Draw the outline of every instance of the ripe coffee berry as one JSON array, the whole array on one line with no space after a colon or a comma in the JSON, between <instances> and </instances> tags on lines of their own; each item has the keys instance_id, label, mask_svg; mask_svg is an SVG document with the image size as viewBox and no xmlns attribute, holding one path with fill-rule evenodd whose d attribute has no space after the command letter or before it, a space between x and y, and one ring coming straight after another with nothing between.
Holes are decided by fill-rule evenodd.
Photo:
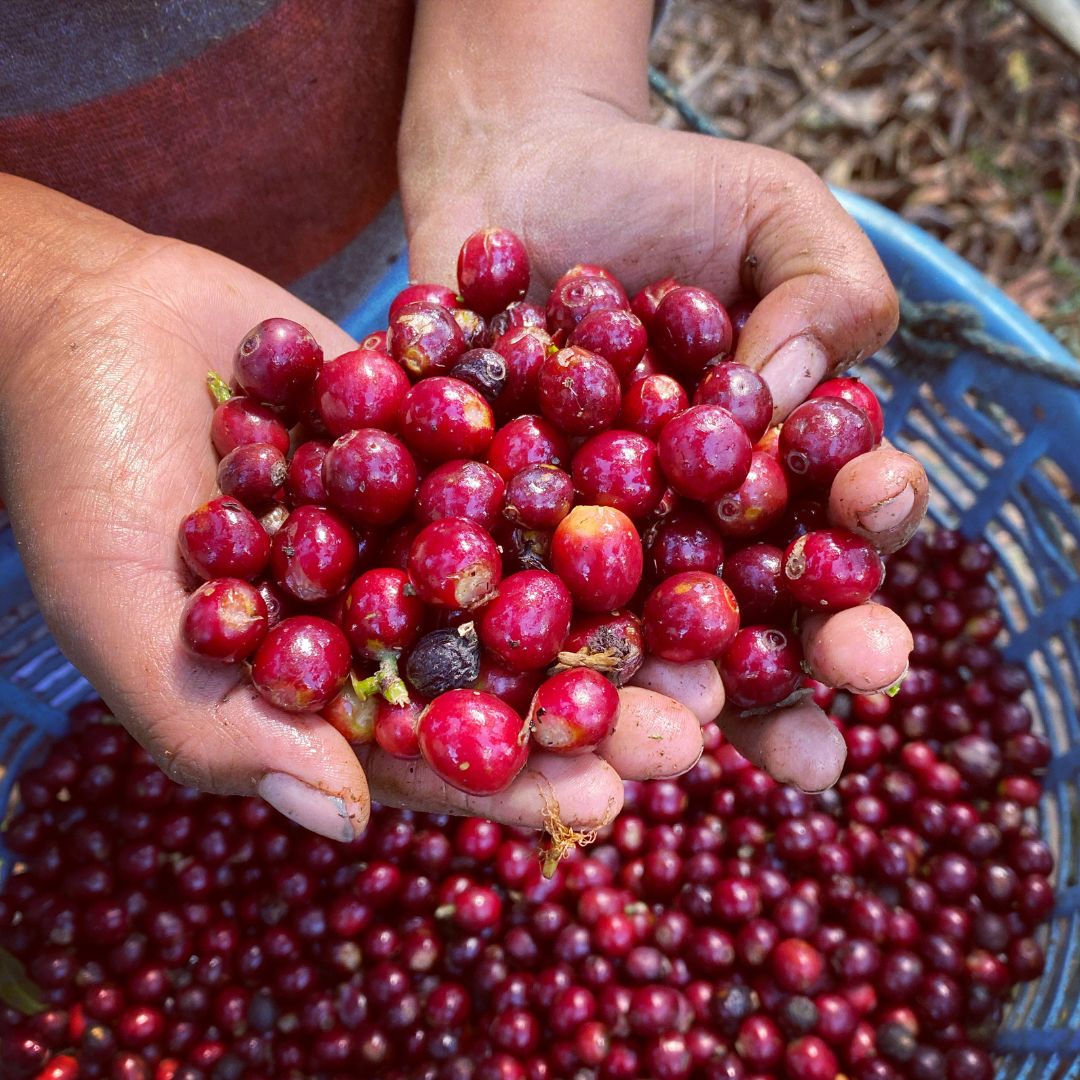
<instances>
[{"instance_id":1,"label":"ripe coffee berry","mask_svg":"<svg viewBox=\"0 0 1080 1080\"><path fill-rule=\"evenodd\" d=\"M531 726L533 740L546 750L563 754L573 754L588 751L614 731L619 706L618 692L610 681L595 671L584 668L572 668L554 676L541 685L534 697L528 719Z\"/></svg>"},{"instance_id":2,"label":"ripe coffee berry","mask_svg":"<svg viewBox=\"0 0 1080 1080\"><path fill-rule=\"evenodd\" d=\"M746 432L730 413L718 406L701 405L691 407L667 423L660 434L658 445L661 467L668 481L677 493L696 500L709 501L737 488L744 482L750 467L752 448Z\"/></svg>"},{"instance_id":3,"label":"ripe coffee berry","mask_svg":"<svg viewBox=\"0 0 1080 1080\"><path fill-rule=\"evenodd\" d=\"M494 315L522 298L528 289L530 274L529 258L523 244L513 233L501 228L486 228L473 233L464 242L459 252L457 264L457 276L460 293L467 306L485 317Z\"/></svg>"},{"instance_id":4,"label":"ripe coffee berry","mask_svg":"<svg viewBox=\"0 0 1080 1080\"><path fill-rule=\"evenodd\" d=\"M404 305L391 317L388 339L393 358L413 377L422 379L429 376L448 373L468 347L463 333L450 311L439 305L424 301L415 301Z\"/></svg>"},{"instance_id":5,"label":"ripe coffee berry","mask_svg":"<svg viewBox=\"0 0 1080 1080\"><path fill-rule=\"evenodd\" d=\"M665 485L655 444L645 437L631 432L612 430L593 436L575 454L572 465L574 487L583 501L593 505L613 506L634 520L642 520L655 510L664 494Z\"/></svg>"},{"instance_id":6,"label":"ripe coffee berry","mask_svg":"<svg viewBox=\"0 0 1080 1080\"><path fill-rule=\"evenodd\" d=\"M811 394L811 398L819 398L830 397L842 399L862 410L870 421L873 430L875 443L880 442L884 431L884 416L879 400L872 390L860 380L855 378L844 377L827 380L816 387Z\"/></svg>"},{"instance_id":7,"label":"ripe coffee berry","mask_svg":"<svg viewBox=\"0 0 1080 1080\"><path fill-rule=\"evenodd\" d=\"M447 377L435 377L422 380L409 390L403 401L401 415L402 435L409 448L420 457L433 462L481 456L486 452L494 434L494 418L490 407L480 392L466 383Z\"/></svg>"},{"instance_id":8,"label":"ripe coffee berry","mask_svg":"<svg viewBox=\"0 0 1080 1080\"><path fill-rule=\"evenodd\" d=\"M834 529L810 532L794 541L785 553L783 571L787 588L798 602L808 607L834 610L859 605L870 599L880 588L884 579L884 565L879 554L870 543L843 530Z\"/></svg>"},{"instance_id":9,"label":"ripe coffee berry","mask_svg":"<svg viewBox=\"0 0 1080 1080\"><path fill-rule=\"evenodd\" d=\"M282 591L299 601L312 602L327 599L342 592L351 579L358 561L357 540L352 530L343 520L327 510L308 505L295 508L272 541L270 568L275 582Z\"/></svg>"},{"instance_id":10,"label":"ripe coffee berry","mask_svg":"<svg viewBox=\"0 0 1080 1080\"><path fill-rule=\"evenodd\" d=\"M503 579L497 596L479 613L477 627L481 643L498 662L512 671L532 671L545 668L556 659L568 634L573 609L571 595L564 582L558 575L545 571L522 571Z\"/></svg>"},{"instance_id":11,"label":"ripe coffee berry","mask_svg":"<svg viewBox=\"0 0 1080 1080\"><path fill-rule=\"evenodd\" d=\"M220 578L205 583L187 600L182 617L182 633L186 644L196 655L228 662L237 662L250 656L265 637L269 625L266 605L260 592L249 583L236 578Z\"/></svg>"},{"instance_id":12,"label":"ripe coffee berry","mask_svg":"<svg viewBox=\"0 0 1080 1080\"><path fill-rule=\"evenodd\" d=\"M737 633L739 617L738 605L731 591L718 576L702 572L694 571L677 574L665 580L651 592L645 603L643 617L648 652L664 659L679 663L718 658Z\"/></svg>"},{"instance_id":13,"label":"ripe coffee berry","mask_svg":"<svg viewBox=\"0 0 1080 1080\"><path fill-rule=\"evenodd\" d=\"M643 325L636 315L623 309L610 309L593 312L582 319L570 334L567 344L577 346L600 356L610 364L620 379L625 379L641 360L647 345L647 335Z\"/></svg>"},{"instance_id":14,"label":"ripe coffee berry","mask_svg":"<svg viewBox=\"0 0 1080 1080\"><path fill-rule=\"evenodd\" d=\"M729 353L732 342L732 326L727 312L716 298L704 289L687 286L679 286L665 293L654 314L652 329L657 346L666 359L682 373L691 376L698 374L708 361Z\"/></svg>"},{"instance_id":15,"label":"ripe coffee berry","mask_svg":"<svg viewBox=\"0 0 1080 1080\"><path fill-rule=\"evenodd\" d=\"M577 606L586 612L609 611L624 606L634 594L640 581L643 568L643 555L639 536L631 520L617 508L600 506L578 506L556 527L551 546L552 568L566 584Z\"/></svg>"},{"instance_id":16,"label":"ripe coffee berry","mask_svg":"<svg viewBox=\"0 0 1080 1080\"><path fill-rule=\"evenodd\" d=\"M863 411L842 398L824 397L811 399L796 407L784 422L779 434L779 454L781 463L790 475L803 485L816 488L827 488L841 468L850 460L872 449L875 440L873 426Z\"/></svg>"},{"instance_id":17,"label":"ripe coffee berry","mask_svg":"<svg viewBox=\"0 0 1080 1080\"><path fill-rule=\"evenodd\" d=\"M515 475L506 487L505 506L503 512L507 519L531 529L554 529L572 509L574 498L574 482L568 474L552 465L536 465L527 467Z\"/></svg>"},{"instance_id":18,"label":"ripe coffee berry","mask_svg":"<svg viewBox=\"0 0 1080 1080\"><path fill-rule=\"evenodd\" d=\"M790 696L798 687L802 679L802 651L793 635L777 628L764 626L748 626L739 630L718 661L718 667L725 686L727 702L741 708L759 708L775 704Z\"/></svg>"},{"instance_id":19,"label":"ripe coffee berry","mask_svg":"<svg viewBox=\"0 0 1080 1080\"><path fill-rule=\"evenodd\" d=\"M323 360L322 350L304 327L288 319L273 318L264 321L250 331L238 346L234 361L234 372L241 389L255 400L272 405L287 405L303 397L313 386Z\"/></svg>"},{"instance_id":20,"label":"ripe coffee berry","mask_svg":"<svg viewBox=\"0 0 1080 1080\"><path fill-rule=\"evenodd\" d=\"M463 518L445 518L427 525L414 539L408 558L408 571L411 582L421 600L428 604L447 608L470 609L482 606L493 596L501 575L501 562L497 547L489 534L473 522Z\"/></svg>"},{"instance_id":21,"label":"ripe coffee berry","mask_svg":"<svg viewBox=\"0 0 1080 1080\"><path fill-rule=\"evenodd\" d=\"M558 429L571 435L585 435L595 433L611 426L619 414L621 391L618 376L612 366L600 356L576 346L563 349L548 358L541 366L538 379L538 394L541 411Z\"/></svg>"},{"instance_id":22,"label":"ripe coffee berry","mask_svg":"<svg viewBox=\"0 0 1080 1080\"><path fill-rule=\"evenodd\" d=\"M270 554L270 539L256 518L234 498L222 497L210 501L187 516L181 524L179 538L181 553L190 569L199 577L205 579L232 577L249 580L257 576L266 567Z\"/></svg>"},{"instance_id":23,"label":"ripe coffee berry","mask_svg":"<svg viewBox=\"0 0 1080 1080\"><path fill-rule=\"evenodd\" d=\"M763 436L771 421L773 410L772 396L766 383L757 373L743 365L732 362L722 362L709 368L694 393L694 405L710 404L723 407L742 425L751 441L755 443Z\"/></svg>"},{"instance_id":24,"label":"ripe coffee berry","mask_svg":"<svg viewBox=\"0 0 1080 1080\"><path fill-rule=\"evenodd\" d=\"M409 382L401 367L383 352L359 348L326 362L320 370L314 387L315 403L320 417L328 432L336 438L360 428L377 428L390 432L397 431L403 402L409 389Z\"/></svg>"},{"instance_id":25,"label":"ripe coffee berry","mask_svg":"<svg viewBox=\"0 0 1080 1080\"><path fill-rule=\"evenodd\" d=\"M675 379L662 374L646 376L630 385L624 393L618 422L618 426L655 440L659 435L666 423L688 407L689 402L685 391Z\"/></svg>"},{"instance_id":26,"label":"ripe coffee berry","mask_svg":"<svg viewBox=\"0 0 1080 1080\"><path fill-rule=\"evenodd\" d=\"M489 532L496 527L503 511L507 486L499 475L489 466L477 461L461 460L445 463L435 468L425 476L417 491L415 515L420 522L428 523L445 518L458 517L469 519Z\"/></svg>"},{"instance_id":27,"label":"ripe coffee berry","mask_svg":"<svg viewBox=\"0 0 1080 1080\"><path fill-rule=\"evenodd\" d=\"M261 694L274 705L286 711L299 712L318 712L329 703L342 688L349 674L352 659L347 638L337 626L323 619L307 616L297 616L284 620L267 633L252 662L252 681Z\"/></svg>"},{"instance_id":28,"label":"ripe coffee berry","mask_svg":"<svg viewBox=\"0 0 1080 1080\"><path fill-rule=\"evenodd\" d=\"M350 519L362 524L385 525L398 521L412 504L417 486L417 471L415 462L403 443L385 432L370 428L354 431L335 441L326 454L323 465L323 477L327 493L333 507Z\"/></svg>"}]
</instances>

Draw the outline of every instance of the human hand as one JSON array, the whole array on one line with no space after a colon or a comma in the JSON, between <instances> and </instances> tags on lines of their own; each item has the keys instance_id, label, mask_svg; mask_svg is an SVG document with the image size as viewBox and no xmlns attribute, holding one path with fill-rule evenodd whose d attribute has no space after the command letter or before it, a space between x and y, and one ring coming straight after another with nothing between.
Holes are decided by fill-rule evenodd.
<instances>
[{"instance_id":1,"label":"human hand","mask_svg":"<svg viewBox=\"0 0 1080 1080\"><path fill-rule=\"evenodd\" d=\"M352 747L320 716L281 713L257 695L239 668L195 659L182 647L178 626L191 582L177 551L179 520L215 492L216 463L209 437L211 405L204 383L209 368L229 377L233 350L252 325L273 314L307 325L330 358L356 346L339 328L262 277L206 250L149 236L37 186L15 181L3 190L22 211L0 233L0 254L48 249L48 261L24 262L3 296L9 302L0 341L0 484L24 562L49 627L68 656L97 688L116 715L175 781L222 793L260 794L289 816L327 836L347 840L362 831L370 809L368 781ZM552 810L570 827L587 828L610 820L622 805L622 775L643 778L689 769L702 751L699 723L685 707L665 699L657 709L646 690L627 690L623 700L621 733L605 754L571 759L535 754L523 775L506 794L475 800L439 782L426 767L365 752L372 797L429 810L471 813L538 828Z\"/></svg>"},{"instance_id":2,"label":"human hand","mask_svg":"<svg viewBox=\"0 0 1080 1080\"><path fill-rule=\"evenodd\" d=\"M468 50L484 56L477 26L497 19L500 65L438 67L433 51L453 48L463 12L422 4L399 157L413 280L452 282L458 242L477 227L498 224L521 236L530 253L535 301L572 263L593 262L613 271L630 293L665 276L705 287L729 304L750 296L758 301L739 338L735 359L760 372L772 391L778 422L824 378L869 355L888 340L897 325L897 296L868 239L814 174L795 159L767 148L657 128L648 122L642 25L626 59L599 47L581 18L613 27L620 11L557 5L545 12L548 48L538 48L525 7L513 4L468 12ZM912 534L926 510L927 481L920 464L886 445L849 464L832 487L829 509L834 521L869 538L884 552L895 550ZM872 604L828 619L810 619L803 641L814 674L823 681L864 691L887 688L905 673L912 638L899 620ZM832 722L810 703L769 716L748 718L727 711L720 722L738 748L780 778L814 791L835 782L844 763L845 747ZM429 108L430 80L437 79L440 109ZM559 36L563 21L574 26L572 35ZM498 71L513 73L503 85Z\"/></svg>"}]
</instances>

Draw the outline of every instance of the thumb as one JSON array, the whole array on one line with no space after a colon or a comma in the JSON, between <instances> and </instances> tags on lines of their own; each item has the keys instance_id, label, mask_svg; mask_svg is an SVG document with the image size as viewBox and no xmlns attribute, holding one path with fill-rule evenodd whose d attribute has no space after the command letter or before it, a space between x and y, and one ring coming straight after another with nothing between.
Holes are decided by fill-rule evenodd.
<instances>
[{"instance_id":1,"label":"thumb","mask_svg":"<svg viewBox=\"0 0 1080 1080\"><path fill-rule=\"evenodd\" d=\"M898 300L890 279L867 236L815 174L799 161L780 153L754 148L753 186L762 198L749 198L743 266L744 283L760 298L740 335L735 359L760 372L771 389L776 407L774 423L786 416L826 375L865 358L888 341L898 325Z\"/></svg>"}]
</instances>

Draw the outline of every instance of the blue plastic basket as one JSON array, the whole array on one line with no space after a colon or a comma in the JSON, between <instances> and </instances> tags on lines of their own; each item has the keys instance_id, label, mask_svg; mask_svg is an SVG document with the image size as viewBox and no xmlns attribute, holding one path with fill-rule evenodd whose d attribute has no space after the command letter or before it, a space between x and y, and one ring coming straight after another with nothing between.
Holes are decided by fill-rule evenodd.
<instances>
[{"instance_id":1,"label":"blue plastic basket","mask_svg":"<svg viewBox=\"0 0 1080 1080\"><path fill-rule=\"evenodd\" d=\"M1032 1080L1080 1076L1080 925L1080 809L1074 779L1080 768L1080 623L1080 525L1074 493L1080 490L1080 456L1074 444L1080 429L1080 394L1045 376L1015 370L968 352L941 366L928 381L876 358L865 372L887 403L888 437L923 460L934 483L930 514L935 521L988 539L1000 557L1008 656L1028 666L1034 688L1031 705L1055 752L1041 811L1043 828L1057 855L1058 910L1048 933L1046 975L1014 1001L997 1044L1005 1056L999 1076ZM87 681L67 662L47 632L35 607L9 531L0 519L0 767L0 818L10 801L16 776L44 741L64 731L66 710L93 693ZM1075 364L1063 347L962 260L920 230L873 203L842 193L841 199L870 235L898 287L912 300L956 300L972 305L993 337L1069 369ZM406 263L398 261L344 326L357 337L383 326L388 303L406 281ZM10 860L0 845L0 882Z\"/></svg>"}]
</instances>

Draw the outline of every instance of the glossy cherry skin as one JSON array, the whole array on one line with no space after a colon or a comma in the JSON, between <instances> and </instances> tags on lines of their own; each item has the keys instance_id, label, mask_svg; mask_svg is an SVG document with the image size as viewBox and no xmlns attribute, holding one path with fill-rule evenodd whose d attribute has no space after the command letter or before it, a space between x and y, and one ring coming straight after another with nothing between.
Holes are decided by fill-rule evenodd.
<instances>
[{"instance_id":1,"label":"glossy cherry skin","mask_svg":"<svg viewBox=\"0 0 1080 1080\"><path fill-rule=\"evenodd\" d=\"M512 328L494 340L492 347L506 361L506 382L497 404L497 410L500 420L505 421L522 414L535 413L538 408L538 383L540 370L548 356L552 343L551 337L542 326L525 326L518 328Z\"/></svg>"},{"instance_id":2,"label":"glossy cherry skin","mask_svg":"<svg viewBox=\"0 0 1080 1080\"><path fill-rule=\"evenodd\" d=\"M528 758L528 726L519 715L504 702L489 694L473 690L453 690L441 695L424 710L419 722L418 737L422 756L435 773L451 786L475 795L490 795L505 790L521 770Z\"/></svg>"},{"instance_id":3,"label":"glossy cherry skin","mask_svg":"<svg viewBox=\"0 0 1080 1080\"><path fill-rule=\"evenodd\" d=\"M875 444L881 441L884 431L884 414L879 400L874 392L861 380L850 377L840 377L820 383L811 393L810 398L829 397L840 398L862 410L870 421L874 434Z\"/></svg>"},{"instance_id":4,"label":"glossy cherry skin","mask_svg":"<svg viewBox=\"0 0 1080 1080\"><path fill-rule=\"evenodd\" d=\"M211 500L187 515L181 523L179 534L180 549L185 562L196 575L204 579L231 577L252 580L264 570L269 560L270 540L266 532L250 511L233 498L225 496Z\"/></svg>"},{"instance_id":5,"label":"glossy cherry skin","mask_svg":"<svg viewBox=\"0 0 1080 1080\"><path fill-rule=\"evenodd\" d=\"M748 709L773 705L790 696L802 681L802 651L794 635L770 626L748 626L740 629L718 660L718 666L725 688L728 704Z\"/></svg>"},{"instance_id":6,"label":"glossy cherry skin","mask_svg":"<svg viewBox=\"0 0 1080 1080\"><path fill-rule=\"evenodd\" d=\"M678 414L686 409L689 404L685 389L673 378L662 374L653 374L633 382L624 393L618 423L619 427L635 432L655 441L665 425Z\"/></svg>"},{"instance_id":7,"label":"glossy cherry skin","mask_svg":"<svg viewBox=\"0 0 1080 1080\"><path fill-rule=\"evenodd\" d=\"M251 443L269 443L284 455L288 452L290 443L288 432L278 413L246 396L240 395L219 404L214 411L211 424L211 437L215 450L223 457L239 446Z\"/></svg>"},{"instance_id":8,"label":"glossy cherry skin","mask_svg":"<svg viewBox=\"0 0 1080 1080\"><path fill-rule=\"evenodd\" d=\"M697 571L691 571L668 578L651 592L645 602L643 617L647 645L650 653L666 660L682 663L719 657L735 636L739 623L739 609L733 594L726 584L715 575Z\"/></svg>"},{"instance_id":9,"label":"glossy cherry skin","mask_svg":"<svg viewBox=\"0 0 1080 1080\"><path fill-rule=\"evenodd\" d=\"M392 356L412 377L422 379L432 375L448 373L458 359L468 348L464 335L450 311L443 307L423 300L404 304L395 314L388 329L388 339Z\"/></svg>"},{"instance_id":10,"label":"glossy cherry skin","mask_svg":"<svg viewBox=\"0 0 1080 1080\"><path fill-rule=\"evenodd\" d=\"M700 514L691 509L677 509L654 526L648 535L649 545L648 549L649 567L653 577L659 580L688 571L702 571L712 574L719 574L723 565L725 554L724 542L720 532Z\"/></svg>"},{"instance_id":11,"label":"glossy cherry skin","mask_svg":"<svg viewBox=\"0 0 1080 1080\"><path fill-rule=\"evenodd\" d=\"M644 561L640 538L631 520L615 507L578 506L556 527L551 546L551 566L568 586L577 609L588 612L611 611L625 606L634 594L641 579Z\"/></svg>"},{"instance_id":12,"label":"glossy cherry skin","mask_svg":"<svg viewBox=\"0 0 1080 1080\"><path fill-rule=\"evenodd\" d=\"M651 334L653 329L656 310L664 296L669 292L678 287L680 283L673 277L668 277L644 286L630 301L631 309Z\"/></svg>"},{"instance_id":13,"label":"glossy cherry skin","mask_svg":"<svg viewBox=\"0 0 1080 1080\"><path fill-rule=\"evenodd\" d=\"M248 582L233 578L222 578L204 583L187 600L181 618L182 636L188 648L197 655L227 662L237 662L251 655L264 638L269 625L266 605L260 592Z\"/></svg>"},{"instance_id":14,"label":"glossy cherry skin","mask_svg":"<svg viewBox=\"0 0 1080 1080\"><path fill-rule=\"evenodd\" d=\"M740 486L748 474L752 458L752 447L744 429L726 410L718 406L700 405L691 407L667 423L660 434L658 445L661 466L672 488L679 494L702 501L714 500Z\"/></svg>"},{"instance_id":15,"label":"glossy cherry skin","mask_svg":"<svg viewBox=\"0 0 1080 1080\"><path fill-rule=\"evenodd\" d=\"M552 285L553 291L573 280L581 278L599 278L603 279L613 286L616 293L622 299L624 307L628 306L627 294L621 283L614 273L602 265L590 263L576 263L561 275Z\"/></svg>"},{"instance_id":16,"label":"glossy cherry skin","mask_svg":"<svg viewBox=\"0 0 1080 1080\"><path fill-rule=\"evenodd\" d=\"M546 328L546 316L544 310L537 305L524 301L516 301L489 319L489 328L493 341L509 332L527 327Z\"/></svg>"},{"instance_id":17,"label":"glossy cherry skin","mask_svg":"<svg viewBox=\"0 0 1080 1080\"><path fill-rule=\"evenodd\" d=\"M550 752L569 755L587 752L614 731L618 716L619 694L613 684L601 674L586 668L572 668L553 676L541 685L535 695L528 716L534 742Z\"/></svg>"},{"instance_id":18,"label":"glossy cherry skin","mask_svg":"<svg viewBox=\"0 0 1080 1080\"><path fill-rule=\"evenodd\" d=\"M817 488L827 488L845 463L873 448L874 432L871 422L862 410L840 398L812 398L796 407L783 423L779 437L779 460L788 473L802 485Z\"/></svg>"},{"instance_id":19,"label":"glossy cherry skin","mask_svg":"<svg viewBox=\"0 0 1080 1080\"><path fill-rule=\"evenodd\" d=\"M440 607L463 609L471 609L484 605L494 594L501 576L501 559L493 538L476 523L463 518L444 518L425 526L413 542L408 559L409 577L417 594L425 603Z\"/></svg>"},{"instance_id":20,"label":"glossy cherry skin","mask_svg":"<svg viewBox=\"0 0 1080 1080\"><path fill-rule=\"evenodd\" d=\"M407 574L399 569L378 568L361 575L349 588L345 596L342 612L342 626L358 658L377 662L388 652L400 652L411 647L419 637L423 629L425 612L423 604L411 588Z\"/></svg>"},{"instance_id":21,"label":"glossy cherry skin","mask_svg":"<svg viewBox=\"0 0 1080 1080\"><path fill-rule=\"evenodd\" d=\"M416 515L419 522L426 523L449 517L468 518L489 532L498 524L503 509L507 486L497 472L488 465L470 460L445 462L426 475L417 492Z\"/></svg>"},{"instance_id":22,"label":"glossy cherry skin","mask_svg":"<svg viewBox=\"0 0 1080 1080\"><path fill-rule=\"evenodd\" d=\"M408 285L397 294L391 302L388 313L388 320L392 321L395 315L407 304L421 302L438 305L451 312L458 307L458 299L453 290L443 285L428 283L413 283ZM385 350L385 332L384 334L384 352Z\"/></svg>"},{"instance_id":23,"label":"glossy cherry skin","mask_svg":"<svg viewBox=\"0 0 1080 1080\"><path fill-rule=\"evenodd\" d=\"M727 409L744 428L751 441L755 443L763 436L771 421L774 406L771 393L766 383L758 374L742 364L726 361L709 367L694 393L694 404L708 404L717 405Z\"/></svg>"},{"instance_id":24,"label":"glossy cherry skin","mask_svg":"<svg viewBox=\"0 0 1080 1080\"><path fill-rule=\"evenodd\" d=\"M580 347L603 357L613 368L620 379L625 379L641 360L647 345L647 335L643 324L632 312L621 309L610 309L591 313L581 320L569 336L567 344Z\"/></svg>"},{"instance_id":25,"label":"glossy cherry skin","mask_svg":"<svg viewBox=\"0 0 1080 1080\"><path fill-rule=\"evenodd\" d=\"M564 340L585 317L594 312L613 309L625 309L629 307L622 287L607 278L599 276L578 275L556 283L549 297L546 308L547 326L552 335L560 335L559 340Z\"/></svg>"},{"instance_id":26,"label":"glossy cherry skin","mask_svg":"<svg viewBox=\"0 0 1080 1080\"><path fill-rule=\"evenodd\" d=\"M489 693L501 699L517 712L523 715L528 711L534 694L545 677L541 669L525 672L513 670L499 663L487 654L481 656L480 672L472 688Z\"/></svg>"},{"instance_id":27,"label":"glossy cherry skin","mask_svg":"<svg viewBox=\"0 0 1080 1080\"><path fill-rule=\"evenodd\" d=\"M302 602L315 602L335 596L344 590L355 572L358 559L356 535L341 518L329 511L315 506L301 506L294 510L273 539L270 568L276 584L287 594Z\"/></svg>"},{"instance_id":28,"label":"glossy cherry skin","mask_svg":"<svg viewBox=\"0 0 1080 1080\"><path fill-rule=\"evenodd\" d=\"M710 514L718 529L726 536L742 539L757 536L767 531L781 519L788 505L789 487L785 472L775 459L762 451L754 450L751 456L750 468L741 485L734 490L726 493L710 504Z\"/></svg>"},{"instance_id":29,"label":"glossy cherry skin","mask_svg":"<svg viewBox=\"0 0 1080 1080\"><path fill-rule=\"evenodd\" d=\"M384 751L394 757L406 760L420 758L420 751L418 737L419 717L428 703L413 692L408 703L403 705L393 705L381 697L376 698L373 732L374 742Z\"/></svg>"},{"instance_id":30,"label":"glossy cherry skin","mask_svg":"<svg viewBox=\"0 0 1080 1080\"><path fill-rule=\"evenodd\" d=\"M224 457L219 463L217 476L218 486L224 495L232 497L252 509L258 509L273 501L280 499L288 467L282 453L273 445L266 443L252 443L239 446Z\"/></svg>"},{"instance_id":31,"label":"glossy cherry skin","mask_svg":"<svg viewBox=\"0 0 1080 1080\"><path fill-rule=\"evenodd\" d=\"M483 396L473 386L456 379L442 376L423 379L409 390L402 407L401 426L404 441L415 454L432 462L482 456L487 450L494 434L495 425L491 408Z\"/></svg>"},{"instance_id":32,"label":"glossy cherry skin","mask_svg":"<svg viewBox=\"0 0 1080 1080\"><path fill-rule=\"evenodd\" d=\"M239 385L249 396L263 403L281 406L299 403L312 388L323 360L323 351L306 328L288 319L272 318L262 322L248 332L238 347L234 359L234 374Z\"/></svg>"},{"instance_id":33,"label":"glossy cherry skin","mask_svg":"<svg viewBox=\"0 0 1080 1080\"><path fill-rule=\"evenodd\" d=\"M515 474L532 465L553 465L565 468L570 462L569 448L565 438L550 422L538 416L525 415L516 418L503 425L496 433L488 450L488 463L508 483Z\"/></svg>"},{"instance_id":34,"label":"glossy cherry skin","mask_svg":"<svg viewBox=\"0 0 1080 1080\"><path fill-rule=\"evenodd\" d=\"M386 330L377 330L367 335L360 343L360 348L383 352L389 354L388 339Z\"/></svg>"},{"instance_id":35,"label":"glossy cherry skin","mask_svg":"<svg viewBox=\"0 0 1080 1080\"><path fill-rule=\"evenodd\" d=\"M691 376L699 374L708 361L730 352L732 341L732 330L729 316L716 297L706 290L690 286L680 286L665 293L656 310L650 335L660 352L678 371Z\"/></svg>"},{"instance_id":36,"label":"glossy cherry skin","mask_svg":"<svg viewBox=\"0 0 1080 1080\"><path fill-rule=\"evenodd\" d=\"M748 623L765 622L779 624L788 619L795 609L795 601L787 589L783 573L784 550L772 545L761 543L748 546L728 555L721 575L736 597L742 616Z\"/></svg>"},{"instance_id":37,"label":"glossy cherry skin","mask_svg":"<svg viewBox=\"0 0 1080 1080\"><path fill-rule=\"evenodd\" d=\"M459 252L457 263L457 276L460 293L467 306L486 317L492 316L524 297L529 285L530 269L528 254L520 239L508 230L500 228L485 228L472 233L464 242Z\"/></svg>"},{"instance_id":38,"label":"glossy cherry skin","mask_svg":"<svg viewBox=\"0 0 1080 1080\"><path fill-rule=\"evenodd\" d=\"M313 440L301 444L296 448L288 465L285 484L285 491L291 505L295 507L308 504L317 505L326 505L329 501L323 478L323 463L329 447L329 443Z\"/></svg>"},{"instance_id":39,"label":"glossy cherry skin","mask_svg":"<svg viewBox=\"0 0 1080 1080\"><path fill-rule=\"evenodd\" d=\"M574 486L583 502L593 505L614 506L632 519L639 521L648 517L658 506L666 488L655 444L645 437L632 432L612 430L593 436L575 454L572 464Z\"/></svg>"},{"instance_id":40,"label":"glossy cherry skin","mask_svg":"<svg viewBox=\"0 0 1080 1080\"><path fill-rule=\"evenodd\" d=\"M568 474L552 465L536 465L527 467L515 475L506 486L506 493L504 513L507 519L528 529L554 529L572 508L574 499L574 482Z\"/></svg>"},{"instance_id":41,"label":"glossy cherry skin","mask_svg":"<svg viewBox=\"0 0 1080 1080\"><path fill-rule=\"evenodd\" d=\"M786 551L784 561L784 576L788 590L799 603L815 609L837 610L865 603L880 589L884 579L884 565L875 548L867 541L841 529L831 529L810 532L794 541Z\"/></svg>"},{"instance_id":42,"label":"glossy cherry skin","mask_svg":"<svg viewBox=\"0 0 1080 1080\"><path fill-rule=\"evenodd\" d=\"M378 697L369 697L361 699L347 680L340 692L320 711L320 715L330 723L351 745L366 745L374 740L374 722L377 703L385 699Z\"/></svg>"},{"instance_id":43,"label":"glossy cherry skin","mask_svg":"<svg viewBox=\"0 0 1080 1080\"><path fill-rule=\"evenodd\" d=\"M290 712L316 712L328 705L345 684L351 668L352 656L347 639L339 628L326 620L309 616L296 616L282 621L270 631L255 654L252 666L252 680L259 693L273 705Z\"/></svg>"},{"instance_id":44,"label":"glossy cherry skin","mask_svg":"<svg viewBox=\"0 0 1080 1080\"><path fill-rule=\"evenodd\" d=\"M645 658L645 638L641 620L632 612L622 611L581 616L573 621L563 646L560 662L572 666L585 666L601 672L616 686L621 686L630 681L640 668Z\"/></svg>"},{"instance_id":45,"label":"glossy cherry skin","mask_svg":"<svg viewBox=\"0 0 1080 1080\"><path fill-rule=\"evenodd\" d=\"M399 519L413 503L417 482L417 471L415 462L405 445L393 436L375 429L362 429L341 437L331 446L324 459L323 478L332 506L357 523L371 525L391 524Z\"/></svg>"},{"instance_id":46,"label":"glossy cherry skin","mask_svg":"<svg viewBox=\"0 0 1080 1080\"><path fill-rule=\"evenodd\" d=\"M366 349L357 349L326 362L320 370L314 389L315 403L323 423L330 434L336 438L359 428L378 428L392 433L397 430L403 403L409 388L409 382L401 367L385 353Z\"/></svg>"},{"instance_id":47,"label":"glossy cherry skin","mask_svg":"<svg viewBox=\"0 0 1080 1080\"><path fill-rule=\"evenodd\" d=\"M620 409L621 389L618 377L613 367L601 357L576 346L568 346L545 360L540 370L538 381L538 397L542 414L563 432L572 435L589 435L609 427L614 423Z\"/></svg>"},{"instance_id":48,"label":"glossy cherry skin","mask_svg":"<svg viewBox=\"0 0 1080 1080\"><path fill-rule=\"evenodd\" d=\"M479 314L472 310L458 307L451 311L452 316L459 327L465 340L467 351L486 348L492 340L485 319Z\"/></svg>"},{"instance_id":49,"label":"glossy cherry skin","mask_svg":"<svg viewBox=\"0 0 1080 1080\"><path fill-rule=\"evenodd\" d=\"M572 600L568 588L556 574L538 570L526 570L509 576L501 583L498 594L480 613L477 622L477 630L483 647L501 664L513 671L532 671L545 668L555 660L568 634L572 615Z\"/></svg>"}]
</instances>

